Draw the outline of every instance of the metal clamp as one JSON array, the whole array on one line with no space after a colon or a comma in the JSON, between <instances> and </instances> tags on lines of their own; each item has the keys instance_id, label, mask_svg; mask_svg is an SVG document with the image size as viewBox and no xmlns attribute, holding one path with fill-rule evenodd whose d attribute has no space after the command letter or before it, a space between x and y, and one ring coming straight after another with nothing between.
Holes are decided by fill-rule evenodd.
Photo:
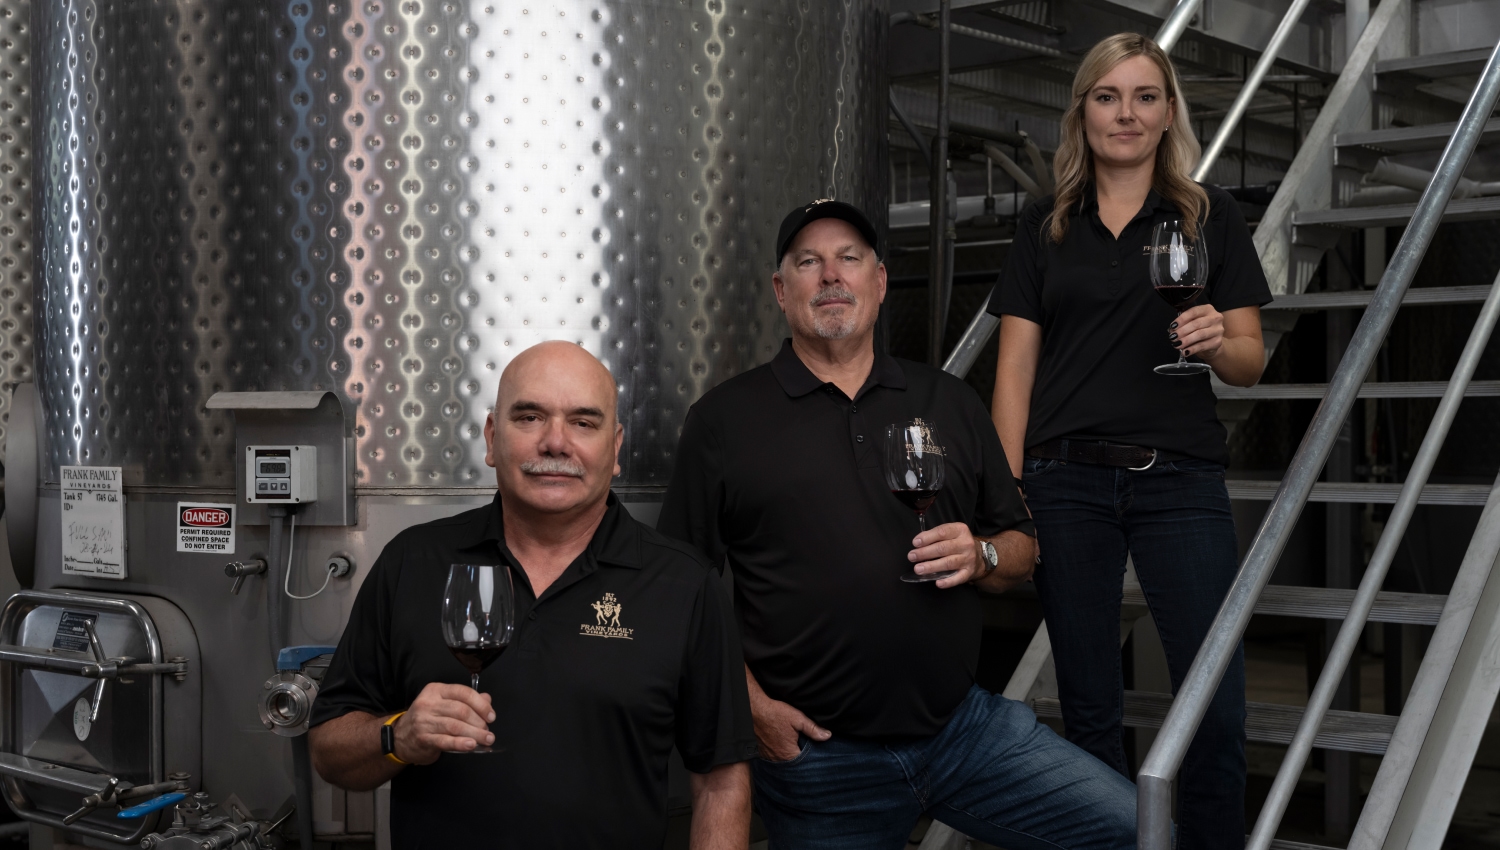
<instances>
[{"instance_id":1,"label":"metal clamp","mask_svg":"<svg viewBox=\"0 0 1500 850\"><path fill-rule=\"evenodd\" d=\"M1152 451L1152 458L1145 466L1139 467L1125 467L1131 471L1146 471L1153 467L1157 460L1159 454L1158 450L1153 448Z\"/></svg>"}]
</instances>

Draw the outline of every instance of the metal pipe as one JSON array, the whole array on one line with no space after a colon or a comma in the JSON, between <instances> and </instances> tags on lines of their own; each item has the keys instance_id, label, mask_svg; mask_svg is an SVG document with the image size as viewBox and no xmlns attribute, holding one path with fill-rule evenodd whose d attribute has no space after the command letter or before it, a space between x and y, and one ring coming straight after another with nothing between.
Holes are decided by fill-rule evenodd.
<instances>
[{"instance_id":1,"label":"metal pipe","mask_svg":"<svg viewBox=\"0 0 1500 850\"><path fill-rule=\"evenodd\" d=\"M916 144L930 170L932 165L930 144L897 103L893 90L888 88L888 100L889 108Z\"/></svg>"},{"instance_id":2,"label":"metal pipe","mask_svg":"<svg viewBox=\"0 0 1500 850\"><path fill-rule=\"evenodd\" d=\"M281 576L287 565L282 555L282 540L287 509L284 505L273 505L267 507L268 521L268 534L266 586L267 621L273 665L284 643L282 633L282 613L284 604L281 589Z\"/></svg>"},{"instance_id":3,"label":"metal pipe","mask_svg":"<svg viewBox=\"0 0 1500 850\"><path fill-rule=\"evenodd\" d=\"M983 149L984 153L989 160L997 164L1020 185L1021 189L1028 193L1033 199L1041 197L1046 194L1032 177L1024 172L1011 158L998 148L990 144L986 144Z\"/></svg>"},{"instance_id":4,"label":"metal pipe","mask_svg":"<svg viewBox=\"0 0 1500 850\"><path fill-rule=\"evenodd\" d=\"M294 766L294 789L299 845L299 850L313 850L314 826L312 795L312 770L310 762L310 747L306 733L291 738Z\"/></svg>"},{"instance_id":5,"label":"metal pipe","mask_svg":"<svg viewBox=\"0 0 1500 850\"><path fill-rule=\"evenodd\" d=\"M949 243L953 240L950 232L953 227L949 213L948 161L949 151L949 77L951 57L951 0L942 0L939 13L939 50L937 132L934 140L930 174L930 206L928 330L928 362L936 365L941 362L948 307L949 275L951 268Z\"/></svg>"},{"instance_id":6,"label":"metal pipe","mask_svg":"<svg viewBox=\"0 0 1500 850\"><path fill-rule=\"evenodd\" d=\"M1205 152L1192 176L1195 181L1203 181L1228 141L1230 135L1242 119L1250 103L1275 61L1278 54L1300 19L1310 0L1294 0L1283 17L1232 105L1221 122L1212 141Z\"/></svg>"},{"instance_id":7,"label":"metal pipe","mask_svg":"<svg viewBox=\"0 0 1500 850\"><path fill-rule=\"evenodd\" d=\"M1051 170L1047 167L1039 148L1025 131L1017 131L1022 138L1023 145L1033 166L1037 182L1043 191L1043 195L1052 194L1055 190L1055 183Z\"/></svg>"},{"instance_id":8,"label":"metal pipe","mask_svg":"<svg viewBox=\"0 0 1500 850\"><path fill-rule=\"evenodd\" d=\"M1247 845L1247 850L1268 850L1313 745L1313 741L1361 637L1365 625L1447 435L1500 315L1500 275L1496 278L1426 434L1335 641Z\"/></svg>"},{"instance_id":9,"label":"metal pipe","mask_svg":"<svg viewBox=\"0 0 1500 850\"><path fill-rule=\"evenodd\" d=\"M1255 603L1272 572L1357 395L1360 386L1393 321L1395 315L1500 94L1500 49L1497 45L1438 164L1433 182L1427 187L1336 372L1327 393L1272 502L1204 644L1194 660L1138 776L1138 846L1143 850L1168 850L1171 846L1170 819L1171 783L1244 632Z\"/></svg>"},{"instance_id":10,"label":"metal pipe","mask_svg":"<svg viewBox=\"0 0 1500 850\"><path fill-rule=\"evenodd\" d=\"M1164 52L1170 53L1176 42L1187 27L1191 19L1198 11L1202 0L1180 0L1158 31L1154 39Z\"/></svg>"}]
</instances>

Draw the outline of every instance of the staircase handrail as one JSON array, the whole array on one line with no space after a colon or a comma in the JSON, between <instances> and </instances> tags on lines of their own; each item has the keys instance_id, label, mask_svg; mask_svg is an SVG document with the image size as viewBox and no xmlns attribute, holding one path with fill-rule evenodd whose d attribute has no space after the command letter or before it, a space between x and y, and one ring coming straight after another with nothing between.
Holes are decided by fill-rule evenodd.
<instances>
[{"instance_id":1,"label":"staircase handrail","mask_svg":"<svg viewBox=\"0 0 1500 850\"><path fill-rule=\"evenodd\" d=\"M1360 386L1388 332L1406 292L1500 95L1500 48L1496 46L1427 187L1329 385L1329 389L1294 456L1204 644L1199 651L1138 774L1138 847L1142 850L1171 850L1172 782L1209 703L1238 646L1256 602L1269 579L1356 398Z\"/></svg>"}]
</instances>

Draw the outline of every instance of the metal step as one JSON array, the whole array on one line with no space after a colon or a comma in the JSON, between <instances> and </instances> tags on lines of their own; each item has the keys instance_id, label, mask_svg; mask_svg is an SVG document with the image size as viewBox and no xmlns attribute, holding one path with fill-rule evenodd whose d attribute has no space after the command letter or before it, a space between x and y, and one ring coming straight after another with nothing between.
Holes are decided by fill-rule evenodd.
<instances>
[{"instance_id":1,"label":"metal step","mask_svg":"<svg viewBox=\"0 0 1500 850\"><path fill-rule=\"evenodd\" d=\"M1262 384L1248 388L1228 386L1215 382L1213 388L1219 400L1321 399L1326 395L1328 385L1324 383L1286 384ZM1412 399L1417 398L1440 398L1447 391L1448 383L1440 381L1416 382L1371 382L1360 386L1358 398ZM1500 397L1500 381L1471 381L1464 394L1465 397Z\"/></svg>"},{"instance_id":2,"label":"metal step","mask_svg":"<svg viewBox=\"0 0 1500 850\"><path fill-rule=\"evenodd\" d=\"M1355 595L1355 590L1267 585L1255 607L1255 614L1331 620L1343 620L1347 615ZM1379 592L1368 621L1417 625L1437 625L1448 597L1442 595L1390 592ZM1138 605L1146 605L1144 593L1139 585L1125 585L1123 603Z\"/></svg>"},{"instance_id":3,"label":"metal step","mask_svg":"<svg viewBox=\"0 0 1500 850\"><path fill-rule=\"evenodd\" d=\"M1395 716L1329 710L1313 743L1318 748L1378 755L1385 753L1399 718ZM1247 701L1246 736L1249 741L1286 745L1290 743L1304 711L1303 707ZM1173 699L1167 694L1126 690L1124 694L1124 726L1135 728L1160 728ZM1035 700L1034 711L1039 718L1061 718L1060 702L1055 698L1046 697Z\"/></svg>"},{"instance_id":4,"label":"metal step","mask_svg":"<svg viewBox=\"0 0 1500 850\"><path fill-rule=\"evenodd\" d=\"M1320 231L1402 226L1407 224L1415 213L1416 204L1401 204L1363 207L1346 207L1296 212L1293 216L1293 243L1317 247L1326 247L1328 240L1319 238ZM1500 216L1500 195L1452 200L1448 205L1443 218L1444 223L1493 219Z\"/></svg>"},{"instance_id":5,"label":"metal step","mask_svg":"<svg viewBox=\"0 0 1500 850\"><path fill-rule=\"evenodd\" d=\"M1394 504L1401 490L1401 484L1351 482L1347 483L1316 483L1308 501L1332 503ZM1419 504L1454 506L1483 506L1492 487L1485 485L1429 484L1423 490ZM1271 501L1281 482L1274 480L1251 480L1238 479L1226 481L1230 498L1245 501Z\"/></svg>"},{"instance_id":6,"label":"metal step","mask_svg":"<svg viewBox=\"0 0 1500 850\"><path fill-rule=\"evenodd\" d=\"M1339 850L1338 848L1280 839L1272 839L1269 846L1271 850Z\"/></svg>"},{"instance_id":7,"label":"metal step","mask_svg":"<svg viewBox=\"0 0 1500 850\"><path fill-rule=\"evenodd\" d=\"M1374 65L1378 88L1382 83L1388 84L1393 81L1419 83L1457 76L1476 75L1482 71L1491 53L1492 48L1480 48L1468 50L1413 56L1379 61Z\"/></svg>"},{"instance_id":8,"label":"metal step","mask_svg":"<svg viewBox=\"0 0 1500 850\"><path fill-rule=\"evenodd\" d=\"M1275 310L1316 311L1320 310L1350 308L1363 308L1368 306L1375 289L1322 292L1278 296L1272 303L1260 308L1264 311ZM1473 303L1481 303L1487 298L1492 286L1488 285L1475 286L1425 287L1408 289L1402 303L1402 307Z\"/></svg>"},{"instance_id":9,"label":"metal step","mask_svg":"<svg viewBox=\"0 0 1500 850\"><path fill-rule=\"evenodd\" d=\"M1339 159L1339 149L1363 149L1373 152L1379 156L1417 151L1440 150L1445 146L1456 130L1458 124L1454 122L1407 127L1394 127L1381 130L1348 132L1334 135L1335 165L1356 164L1363 161L1363 157L1357 157L1355 163L1345 163ZM1500 118L1487 122L1480 139L1480 145L1500 143Z\"/></svg>"}]
</instances>

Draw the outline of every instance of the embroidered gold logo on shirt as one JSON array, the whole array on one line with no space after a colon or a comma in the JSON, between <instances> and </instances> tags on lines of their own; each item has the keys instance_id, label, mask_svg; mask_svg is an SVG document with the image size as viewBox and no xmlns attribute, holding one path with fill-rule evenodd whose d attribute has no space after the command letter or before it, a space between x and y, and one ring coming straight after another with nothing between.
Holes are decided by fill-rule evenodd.
<instances>
[{"instance_id":1,"label":"embroidered gold logo on shirt","mask_svg":"<svg viewBox=\"0 0 1500 850\"><path fill-rule=\"evenodd\" d=\"M580 635L633 640L633 629L620 626L620 616L624 608L613 593L605 593L602 599L590 605L596 616L596 621L592 624L586 623L580 624Z\"/></svg>"}]
</instances>

